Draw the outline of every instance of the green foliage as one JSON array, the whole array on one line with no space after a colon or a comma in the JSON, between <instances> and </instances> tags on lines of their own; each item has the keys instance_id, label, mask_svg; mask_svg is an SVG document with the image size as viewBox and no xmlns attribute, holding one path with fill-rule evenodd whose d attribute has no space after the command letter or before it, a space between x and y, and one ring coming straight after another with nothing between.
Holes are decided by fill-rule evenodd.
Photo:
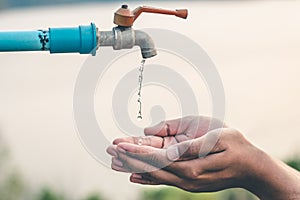
<instances>
[{"instance_id":1,"label":"green foliage","mask_svg":"<svg viewBox=\"0 0 300 200\"><path fill-rule=\"evenodd\" d=\"M286 164L287 164L291 167L299 171L300 171L300 156L295 156L293 157L292 157L286 160Z\"/></svg>"},{"instance_id":2,"label":"green foliage","mask_svg":"<svg viewBox=\"0 0 300 200\"><path fill-rule=\"evenodd\" d=\"M15 169L9 159L9 152L4 143L1 137L0 138L0 176L0 200L16 200L21 199L24 190L24 186L21 175L20 174L16 168Z\"/></svg>"},{"instance_id":3,"label":"green foliage","mask_svg":"<svg viewBox=\"0 0 300 200\"><path fill-rule=\"evenodd\" d=\"M41 190L35 199L36 200L65 200L69 199L69 198L56 191L49 187L45 187L41 189ZM105 200L105 198L99 194L97 193L92 193L88 195L84 198L81 200Z\"/></svg>"},{"instance_id":4,"label":"green foliage","mask_svg":"<svg viewBox=\"0 0 300 200\"><path fill-rule=\"evenodd\" d=\"M15 171L14 171L10 173L12 174L7 175L5 179L1 182L0 187L0 200L14 200L21 199L21 197L23 193L23 188L24 190L23 183L21 177L19 173Z\"/></svg>"},{"instance_id":5,"label":"green foliage","mask_svg":"<svg viewBox=\"0 0 300 200\"><path fill-rule=\"evenodd\" d=\"M0 137L0 171L4 171L5 170L3 168L8 165L5 163L7 163L9 159L8 160L9 156L9 152L8 150L4 145L2 140L1 140L2 138Z\"/></svg>"},{"instance_id":6,"label":"green foliage","mask_svg":"<svg viewBox=\"0 0 300 200\"><path fill-rule=\"evenodd\" d=\"M83 199L86 200L105 200L105 198L103 198L100 194L96 193L92 193L90 194L85 198Z\"/></svg>"},{"instance_id":7,"label":"green foliage","mask_svg":"<svg viewBox=\"0 0 300 200\"><path fill-rule=\"evenodd\" d=\"M143 191L140 198L138 199L147 200L193 200L217 200L216 195L212 193L192 193L188 192L172 187L168 187L164 188L147 190Z\"/></svg>"},{"instance_id":8,"label":"green foliage","mask_svg":"<svg viewBox=\"0 0 300 200\"><path fill-rule=\"evenodd\" d=\"M256 196L249 192L243 189L240 189L236 188L234 189L229 189L224 191L218 192L218 200L258 200L258 198Z\"/></svg>"},{"instance_id":9,"label":"green foliage","mask_svg":"<svg viewBox=\"0 0 300 200\"><path fill-rule=\"evenodd\" d=\"M144 200L258 200L258 198L254 195L247 191L242 189L232 189L214 193L192 193L181 190L176 188L170 187L163 187L165 188L145 190L142 194L141 194L139 199Z\"/></svg>"},{"instance_id":10,"label":"green foliage","mask_svg":"<svg viewBox=\"0 0 300 200\"><path fill-rule=\"evenodd\" d=\"M66 199L62 196L64 195L59 194L51 189L47 187L45 188L43 188L39 194L37 198L37 200L63 200Z\"/></svg>"}]
</instances>

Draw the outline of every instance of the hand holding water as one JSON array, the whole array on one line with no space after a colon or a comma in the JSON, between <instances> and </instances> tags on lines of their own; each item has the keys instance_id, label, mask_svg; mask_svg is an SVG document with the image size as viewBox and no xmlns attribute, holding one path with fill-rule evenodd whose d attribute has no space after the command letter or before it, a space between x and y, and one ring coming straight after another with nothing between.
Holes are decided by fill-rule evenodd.
<instances>
[{"instance_id":1,"label":"hand holding water","mask_svg":"<svg viewBox=\"0 0 300 200\"><path fill-rule=\"evenodd\" d=\"M300 177L299 173L288 167L280 161L274 159L253 145L237 130L226 127L220 121L204 117L187 117L185 118L163 122L153 127L145 128L145 135L151 135L141 139L137 137L119 138L114 141L115 145L108 148L108 152L113 156L112 161L112 168L118 171L128 172L132 173L130 180L135 183L153 185L162 184L175 186L192 192L215 191L235 187L239 187L247 189L263 199L299 199L300 195ZM217 142L210 150L207 155L201 153L206 143L217 138Z\"/></svg>"}]
</instances>

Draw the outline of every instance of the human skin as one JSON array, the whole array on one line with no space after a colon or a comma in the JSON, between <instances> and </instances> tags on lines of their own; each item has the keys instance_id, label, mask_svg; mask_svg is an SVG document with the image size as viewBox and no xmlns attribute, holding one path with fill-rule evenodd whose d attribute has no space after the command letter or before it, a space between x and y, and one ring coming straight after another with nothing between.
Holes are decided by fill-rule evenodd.
<instances>
[{"instance_id":1,"label":"human skin","mask_svg":"<svg viewBox=\"0 0 300 200\"><path fill-rule=\"evenodd\" d=\"M273 158L252 144L238 131L228 127L219 121L211 118L198 116L196 117L191 116L185 118L167 121L161 123L153 127L147 128L145 130L146 137L141 140L136 137L118 138L113 143L106 151L112 156L112 169L119 171L132 173L129 179L135 183L151 185L157 185L161 184L175 186L182 189L193 192L209 192L238 187L243 188L250 191L263 200L293 200L300 199L300 173L278 160Z\"/></svg>"}]
</instances>

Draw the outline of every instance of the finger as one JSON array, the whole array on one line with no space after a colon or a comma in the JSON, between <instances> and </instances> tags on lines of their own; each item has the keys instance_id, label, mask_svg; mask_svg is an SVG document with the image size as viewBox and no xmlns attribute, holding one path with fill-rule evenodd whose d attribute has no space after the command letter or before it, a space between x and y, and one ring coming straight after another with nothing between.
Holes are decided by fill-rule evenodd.
<instances>
[{"instance_id":1,"label":"finger","mask_svg":"<svg viewBox=\"0 0 300 200\"><path fill-rule=\"evenodd\" d=\"M134 173L142 173L147 175L145 179L143 174L143 180L137 178L133 181L143 184L163 184L175 186L180 186L184 180L179 177L176 175L167 171L163 170L137 159L131 157L123 153L119 153L119 158L122 162L124 166Z\"/></svg>"},{"instance_id":2,"label":"finger","mask_svg":"<svg viewBox=\"0 0 300 200\"><path fill-rule=\"evenodd\" d=\"M164 149L160 149L147 146L141 146L128 143L119 143L117 147L118 151L119 151L131 157L142 161L150 165L154 166L158 168L162 168L170 164L170 160L167 159L166 154L166 150Z\"/></svg>"},{"instance_id":3,"label":"finger","mask_svg":"<svg viewBox=\"0 0 300 200\"><path fill-rule=\"evenodd\" d=\"M120 143L125 143L123 142L129 143L143 145L152 146L158 148L162 148L164 145L164 139L162 137L150 136L145 136L143 137L132 137L118 138L113 141L114 146L115 145L118 145Z\"/></svg>"},{"instance_id":4,"label":"finger","mask_svg":"<svg viewBox=\"0 0 300 200\"><path fill-rule=\"evenodd\" d=\"M209 132L205 135L199 138L182 142L171 146L166 149L166 154L169 160L174 161L181 159L179 160L184 160L202 157L204 157L209 154L224 151L224 147L221 146L219 142L222 132L226 129L216 129Z\"/></svg>"},{"instance_id":5,"label":"finger","mask_svg":"<svg viewBox=\"0 0 300 200\"><path fill-rule=\"evenodd\" d=\"M160 185L158 183L151 181L143 179L138 179L130 177L130 181L134 183L136 183L144 185Z\"/></svg>"},{"instance_id":6,"label":"finger","mask_svg":"<svg viewBox=\"0 0 300 200\"><path fill-rule=\"evenodd\" d=\"M142 161L135 159L124 154L120 154L119 156L121 161L125 164L123 165L127 167L132 171L130 172L139 173L143 173L142 175L142 179L139 177L134 180L137 182L147 184L158 184L175 185L175 183L179 185L181 184L183 180L176 175L164 170L159 169L156 167L152 166L147 163L145 163ZM146 175L146 177L144 177L144 172Z\"/></svg>"},{"instance_id":7,"label":"finger","mask_svg":"<svg viewBox=\"0 0 300 200\"><path fill-rule=\"evenodd\" d=\"M158 168L148 164L142 161L131 157L123 153L119 153L118 155L119 155L118 157L126 168L129 169L130 172L135 173L143 173L158 170Z\"/></svg>"},{"instance_id":8,"label":"finger","mask_svg":"<svg viewBox=\"0 0 300 200\"><path fill-rule=\"evenodd\" d=\"M223 122L217 119L205 116L189 116L191 117L186 117L185 120L187 121L189 121L185 123L189 125L188 126L183 135L176 136L177 141L179 136L185 136L188 138L183 138L179 141L184 141L184 140L197 138L202 136L206 134L210 131L218 128L222 128L225 126Z\"/></svg>"},{"instance_id":9,"label":"finger","mask_svg":"<svg viewBox=\"0 0 300 200\"><path fill-rule=\"evenodd\" d=\"M188 116L182 118L160 122L160 123L154 126L145 128L144 131L145 135L154 135L158 136L179 135L179 134L186 135L191 139L194 138L199 137L207 133L208 131L213 130L218 128L222 128L226 127L226 126L223 121L209 117L205 116Z\"/></svg>"},{"instance_id":10,"label":"finger","mask_svg":"<svg viewBox=\"0 0 300 200\"><path fill-rule=\"evenodd\" d=\"M117 157L115 156L117 156L117 152L116 147L115 145L110 145L106 150L106 151L109 155Z\"/></svg>"},{"instance_id":11,"label":"finger","mask_svg":"<svg viewBox=\"0 0 300 200\"><path fill-rule=\"evenodd\" d=\"M119 151L132 157L147 163L158 168L163 168L169 165L173 162L179 160L189 160L201 157L204 157L209 154L220 152L224 151L224 148L218 143L220 135L223 131L221 129L217 129L210 132L206 135L202 137L196 139L183 142L173 145L169 147L165 150L146 146L142 146L126 143L120 143L117 148Z\"/></svg>"},{"instance_id":12,"label":"finger","mask_svg":"<svg viewBox=\"0 0 300 200\"><path fill-rule=\"evenodd\" d=\"M127 153L144 154L149 154L154 152L160 149L150 146L138 145L130 143L120 143L116 146L116 150L121 152L123 153Z\"/></svg>"},{"instance_id":13,"label":"finger","mask_svg":"<svg viewBox=\"0 0 300 200\"><path fill-rule=\"evenodd\" d=\"M212 172L215 172L220 171L228 167L228 160L226 157L224 152L219 152L221 153L213 154L209 155L203 158L199 158L190 160L174 162L169 165L166 167L164 169L182 178L187 179L198 179L203 178Z\"/></svg>"},{"instance_id":14,"label":"finger","mask_svg":"<svg viewBox=\"0 0 300 200\"><path fill-rule=\"evenodd\" d=\"M134 183L137 183L147 185L158 185L159 183L155 180L150 180L144 176L141 175L143 174L139 174L133 173L130 177L130 181Z\"/></svg>"},{"instance_id":15,"label":"finger","mask_svg":"<svg viewBox=\"0 0 300 200\"><path fill-rule=\"evenodd\" d=\"M122 161L121 161L117 158L116 157L112 157L112 165L114 165L120 167L124 167Z\"/></svg>"},{"instance_id":16,"label":"finger","mask_svg":"<svg viewBox=\"0 0 300 200\"><path fill-rule=\"evenodd\" d=\"M163 170L159 170L146 173L138 174L134 175L130 180L135 183L150 185L155 185L162 184L171 185L179 187L183 185L186 179L189 183L193 180L211 180L213 176L215 176L221 173L222 175L222 170L229 166L226 158L224 160L224 151L218 154L214 154L210 155L205 158L201 158L193 160L181 162L175 162L167 167Z\"/></svg>"},{"instance_id":17,"label":"finger","mask_svg":"<svg viewBox=\"0 0 300 200\"><path fill-rule=\"evenodd\" d=\"M123 162L118 159L115 157L112 158L111 168L116 171L123 172L129 172L130 170L124 166Z\"/></svg>"},{"instance_id":18,"label":"finger","mask_svg":"<svg viewBox=\"0 0 300 200\"><path fill-rule=\"evenodd\" d=\"M144 129L145 136L146 135L154 135L163 137L168 136L170 136L182 133L186 130L189 124L189 119L190 121L191 117L183 117L185 118L180 118L172 120L163 121L151 127L148 127Z\"/></svg>"},{"instance_id":19,"label":"finger","mask_svg":"<svg viewBox=\"0 0 300 200\"><path fill-rule=\"evenodd\" d=\"M167 185L180 187L183 183L184 185L185 180L179 177L175 174L174 174L162 169L142 174L142 179L147 181L153 184L158 185L162 184Z\"/></svg>"},{"instance_id":20,"label":"finger","mask_svg":"<svg viewBox=\"0 0 300 200\"><path fill-rule=\"evenodd\" d=\"M113 165L111 165L111 168L116 171L120 172L129 173L129 171L121 167Z\"/></svg>"}]
</instances>

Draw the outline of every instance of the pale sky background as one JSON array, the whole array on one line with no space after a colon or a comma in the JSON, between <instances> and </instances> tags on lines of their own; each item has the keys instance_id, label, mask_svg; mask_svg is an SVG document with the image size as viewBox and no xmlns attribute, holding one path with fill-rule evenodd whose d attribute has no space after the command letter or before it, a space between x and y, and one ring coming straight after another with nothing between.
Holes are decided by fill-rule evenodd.
<instances>
[{"instance_id":1,"label":"pale sky background","mask_svg":"<svg viewBox=\"0 0 300 200\"><path fill-rule=\"evenodd\" d=\"M298 103L300 99L300 55L300 1L242 1L224 2L220 1L206 2L155 2L130 3L130 7L134 8L141 4L167 8L189 8L189 16L187 20L182 20L169 16L143 14L135 23L135 28L163 28L172 30L188 36L204 48L215 64L223 81L226 98L226 123L242 131L249 140L275 157L283 159L300 151L300 107ZM115 172L101 165L88 154L81 144L77 134L73 118L72 101L75 82L79 71L88 55L70 54L52 55L40 52L34 53L0 53L0 60L0 131L10 148L15 162L19 165L24 177L32 188L47 184L74 197L83 196L91 190L99 190L112 199L132 199L142 187L128 182L128 175ZM106 4L89 4L43 7L4 11L0 13L0 30L39 29L51 27L72 26L93 22L102 30L110 30L113 26L112 20L113 12L120 6L120 2ZM179 63L171 59L169 64L180 71ZM139 57L135 61L122 63L130 67L139 62ZM145 98L153 94L145 90ZM209 109L203 108L203 113L207 114ZM110 140L116 136L107 136Z\"/></svg>"}]
</instances>

